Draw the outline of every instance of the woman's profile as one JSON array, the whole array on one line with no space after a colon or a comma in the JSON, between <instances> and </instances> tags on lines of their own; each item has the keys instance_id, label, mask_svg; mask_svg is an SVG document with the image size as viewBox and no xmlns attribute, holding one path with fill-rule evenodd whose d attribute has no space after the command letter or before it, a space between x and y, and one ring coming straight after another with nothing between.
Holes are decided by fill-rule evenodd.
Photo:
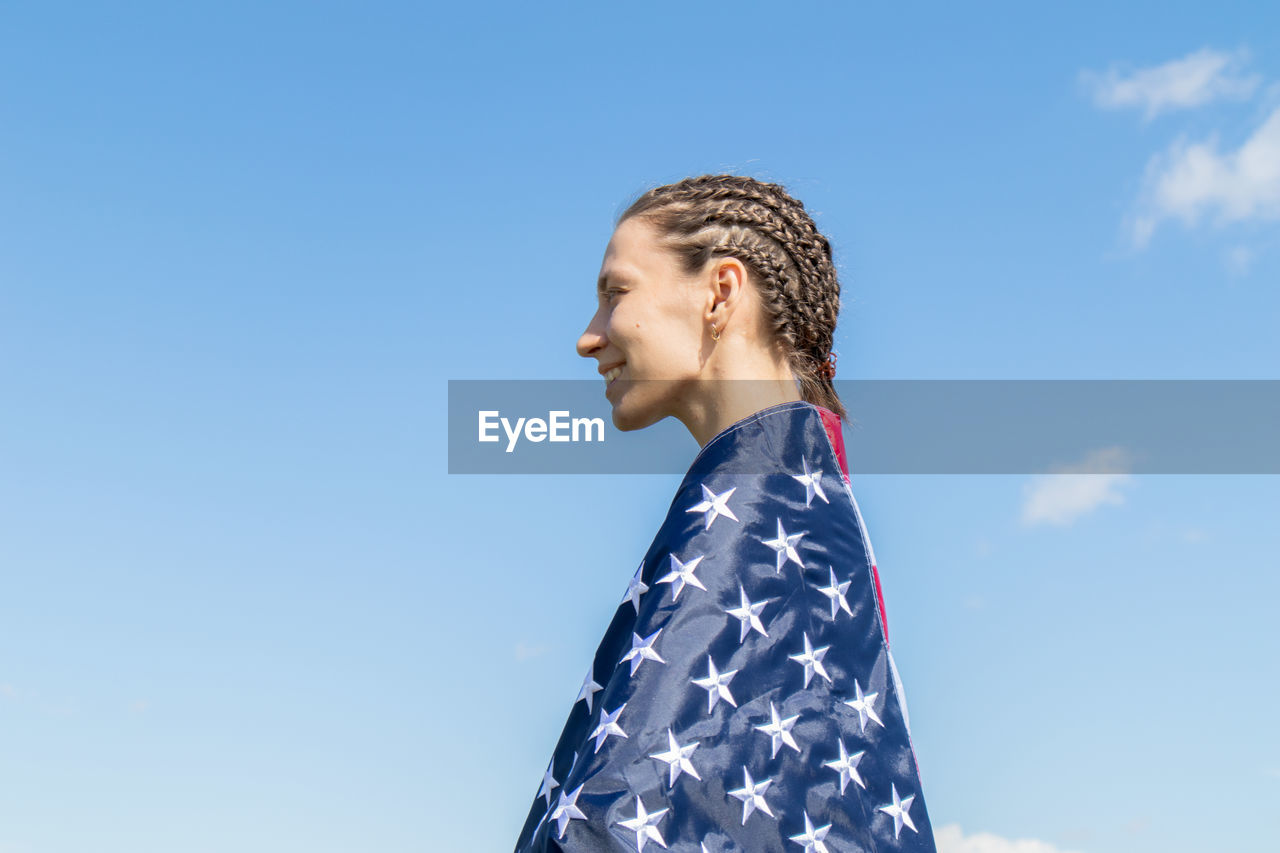
<instances>
[{"instance_id":1,"label":"woman's profile","mask_svg":"<svg viewBox=\"0 0 1280 853\"><path fill-rule=\"evenodd\" d=\"M622 213L605 253L597 286L597 310L577 344L580 355L596 360L618 429L640 429L666 417L678 418L701 445L654 540L632 578L577 694L516 846L517 851L673 850L695 852L802 850L809 853L934 849L901 689L889 650L873 552L849 485L839 422L846 413L835 392L832 344L841 293L829 243L802 204L777 185L732 175L708 175L649 190Z\"/></svg>"}]
</instances>

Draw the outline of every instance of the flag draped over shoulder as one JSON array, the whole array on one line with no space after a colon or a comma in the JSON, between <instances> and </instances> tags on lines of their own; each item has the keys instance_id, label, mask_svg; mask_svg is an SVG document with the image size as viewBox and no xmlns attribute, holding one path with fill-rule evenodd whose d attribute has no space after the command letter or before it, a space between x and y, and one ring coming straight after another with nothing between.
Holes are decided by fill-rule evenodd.
<instances>
[{"instance_id":1,"label":"flag draped over shoulder","mask_svg":"<svg viewBox=\"0 0 1280 853\"><path fill-rule=\"evenodd\" d=\"M654 541L630 583L579 691L516 846L517 853L668 850L682 853L900 851L935 851L900 686L887 646L872 550L819 407L796 401L768 408L728 428L705 446L692 464Z\"/></svg>"}]
</instances>

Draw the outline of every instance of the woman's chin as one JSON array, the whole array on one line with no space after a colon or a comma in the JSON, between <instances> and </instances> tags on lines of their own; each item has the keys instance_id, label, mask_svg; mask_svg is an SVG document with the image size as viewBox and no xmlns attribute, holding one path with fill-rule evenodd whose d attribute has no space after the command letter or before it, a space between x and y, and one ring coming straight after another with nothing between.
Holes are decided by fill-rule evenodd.
<instances>
[{"instance_id":1,"label":"woman's chin","mask_svg":"<svg viewBox=\"0 0 1280 853\"><path fill-rule=\"evenodd\" d=\"M642 429L651 425L661 418L662 414L657 407L636 405L621 397L613 401L612 410L612 421L616 429L624 432Z\"/></svg>"},{"instance_id":2,"label":"woman's chin","mask_svg":"<svg viewBox=\"0 0 1280 853\"><path fill-rule=\"evenodd\" d=\"M612 421L615 428L622 432L626 432L641 429L651 424L654 419L647 419L638 416L621 408L615 407L612 413Z\"/></svg>"}]
</instances>

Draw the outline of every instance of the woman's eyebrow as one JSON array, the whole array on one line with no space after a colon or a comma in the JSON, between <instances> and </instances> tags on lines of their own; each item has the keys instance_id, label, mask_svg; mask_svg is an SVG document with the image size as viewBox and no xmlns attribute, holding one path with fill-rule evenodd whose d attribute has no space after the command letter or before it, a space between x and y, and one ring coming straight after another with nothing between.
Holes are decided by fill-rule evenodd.
<instances>
[{"instance_id":1,"label":"woman's eyebrow","mask_svg":"<svg viewBox=\"0 0 1280 853\"><path fill-rule=\"evenodd\" d=\"M597 291L598 295L603 295L608 285L611 280L616 283L625 285L628 281L625 275L613 270L608 270L601 273L597 281Z\"/></svg>"}]
</instances>

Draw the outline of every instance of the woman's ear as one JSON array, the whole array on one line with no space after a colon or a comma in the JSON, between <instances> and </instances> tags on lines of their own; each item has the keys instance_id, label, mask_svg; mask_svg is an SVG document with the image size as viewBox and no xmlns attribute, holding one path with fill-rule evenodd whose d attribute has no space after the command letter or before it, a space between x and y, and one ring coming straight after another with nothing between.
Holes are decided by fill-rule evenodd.
<instances>
[{"instance_id":1,"label":"woman's ear","mask_svg":"<svg viewBox=\"0 0 1280 853\"><path fill-rule=\"evenodd\" d=\"M733 315L746 298L747 292L747 270L740 260L732 257L716 258L709 272L709 301L706 322L715 322L717 329L723 330L727 328Z\"/></svg>"}]
</instances>

